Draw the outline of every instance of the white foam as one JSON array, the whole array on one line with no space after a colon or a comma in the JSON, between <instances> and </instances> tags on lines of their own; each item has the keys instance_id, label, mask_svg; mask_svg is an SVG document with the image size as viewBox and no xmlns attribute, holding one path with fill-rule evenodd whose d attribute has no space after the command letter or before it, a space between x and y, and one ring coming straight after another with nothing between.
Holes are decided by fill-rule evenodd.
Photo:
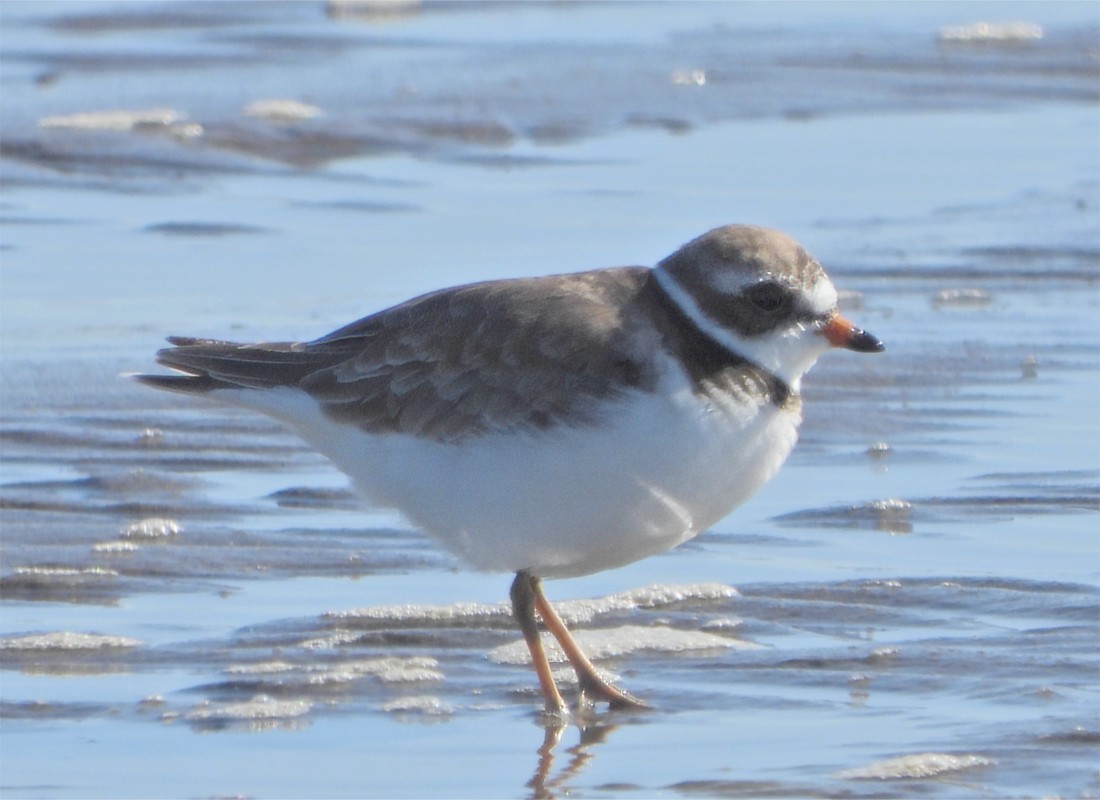
<instances>
[{"instance_id":1,"label":"white foam","mask_svg":"<svg viewBox=\"0 0 1100 800\"><path fill-rule=\"evenodd\" d=\"M312 703L302 700L278 700L265 695L258 695L249 701L217 704L207 702L201 704L183 716L186 720L194 722L240 721L253 721L291 719L307 715L312 707Z\"/></svg>"},{"instance_id":2,"label":"white foam","mask_svg":"<svg viewBox=\"0 0 1100 800\"><path fill-rule=\"evenodd\" d=\"M714 583L686 585L656 585L626 591L601 598L568 600L552 604L567 624L585 623L609 614L636 609L653 609L688 601L712 601L725 600L739 596L739 592L732 586Z\"/></svg>"},{"instance_id":3,"label":"white foam","mask_svg":"<svg viewBox=\"0 0 1100 800\"><path fill-rule=\"evenodd\" d=\"M701 87L706 85L706 74L705 70L697 69L692 70L676 69L670 75L670 80L674 85L693 86L697 86Z\"/></svg>"},{"instance_id":4,"label":"white foam","mask_svg":"<svg viewBox=\"0 0 1100 800\"><path fill-rule=\"evenodd\" d=\"M406 604L386 606L368 607L339 611L326 612L323 616L330 619L369 620L409 625L424 624L445 624L482 618L505 617L511 616L510 606L505 603L489 604L467 603L457 603L448 605L434 605Z\"/></svg>"},{"instance_id":5,"label":"white foam","mask_svg":"<svg viewBox=\"0 0 1100 800\"><path fill-rule=\"evenodd\" d=\"M14 570L14 574L21 575L28 575L40 577L71 578L94 577L114 577L119 575L117 570L101 567L71 568L73 567L39 567L18 567Z\"/></svg>"},{"instance_id":6,"label":"white foam","mask_svg":"<svg viewBox=\"0 0 1100 800\"><path fill-rule=\"evenodd\" d=\"M880 515L895 515L908 516L912 509L912 504L908 501L896 498L886 498L870 503L870 509Z\"/></svg>"},{"instance_id":7,"label":"white foam","mask_svg":"<svg viewBox=\"0 0 1100 800\"><path fill-rule=\"evenodd\" d=\"M16 650L29 651L60 650L64 651L138 647L144 644L141 640L118 636L60 631L55 632L0 638L0 650Z\"/></svg>"},{"instance_id":8,"label":"white foam","mask_svg":"<svg viewBox=\"0 0 1100 800\"><path fill-rule=\"evenodd\" d=\"M182 122L187 116L183 113L170 108L151 108L135 110L106 110L45 117L39 121L39 127L45 129L127 131L143 128L166 128Z\"/></svg>"},{"instance_id":9,"label":"white foam","mask_svg":"<svg viewBox=\"0 0 1100 800\"><path fill-rule=\"evenodd\" d=\"M161 539L176 536L181 532L182 528L175 520L156 517L150 517L130 524L122 530L120 535L124 539L143 539L150 540Z\"/></svg>"},{"instance_id":10,"label":"white foam","mask_svg":"<svg viewBox=\"0 0 1100 800\"><path fill-rule=\"evenodd\" d=\"M107 541L94 544L92 548L94 552L101 553L126 553L135 552L140 549L138 545L132 542L126 541Z\"/></svg>"},{"instance_id":11,"label":"white foam","mask_svg":"<svg viewBox=\"0 0 1100 800\"><path fill-rule=\"evenodd\" d=\"M1044 35L1044 28L1037 23L1014 22L995 23L980 21L971 24L942 27L939 32L939 39L944 42L979 43L1021 43L1041 40Z\"/></svg>"},{"instance_id":12,"label":"white foam","mask_svg":"<svg viewBox=\"0 0 1100 800\"><path fill-rule=\"evenodd\" d=\"M889 780L922 779L973 768L989 766L996 764L995 760L979 755L958 755L939 753L921 753L896 757L872 763L864 766L835 773L834 777L847 780Z\"/></svg>"},{"instance_id":13,"label":"white foam","mask_svg":"<svg viewBox=\"0 0 1100 800\"><path fill-rule=\"evenodd\" d=\"M957 289L946 289L937 291L932 300L935 306L965 307L986 306L992 302L992 297L986 290L978 288L961 288Z\"/></svg>"},{"instance_id":14,"label":"white foam","mask_svg":"<svg viewBox=\"0 0 1100 800\"><path fill-rule=\"evenodd\" d=\"M448 716L453 713L453 708L448 704L435 696L409 696L395 699L384 704L382 708L385 712L397 714L406 714L413 713L420 714L430 717L439 717Z\"/></svg>"},{"instance_id":15,"label":"white foam","mask_svg":"<svg viewBox=\"0 0 1100 800\"><path fill-rule=\"evenodd\" d=\"M251 664L230 665L223 670L224 674L237 675L270 675L291 672L298 668L288 662L276 661Z\"/></svg>"},{"instance_id":16,"label":"white foam","mask_svg":"<svg viewBox=\"0 0 1100 800\"><path fill-rule=\"evenodd\" d=\"M314 638L302 641L297 644L298 647L311 650L324 650L335 649L347 644L351 644L359 639L360 634L352 631L339 631L327 636Z\"/></svg>"},{"instance_id":17,"label":"white foam","mask_svg":"<svg viewBox=\"0 0 1100 800\"><path fill-rule=\"evenodd\" d=\"M370 22L383 22L418 13L422 0L329 0L326 4L326 15L331 18L338 19L361 19Z\"/></svg>"},{"instance_id":18,"label":"white foam","mask_svg":"<svg viewBox=\"0 0 1100 800\"><path fill-rule=\"evenodd\" d=\"M297 665L279 660L246 664L230 665L223 670L225 674L247 676L283 676L296 674L307 683L314 685L349 682L370 676L384 683L409 683L442 681L445 677L437 668L439 663L435 658L416 656L409 657L387 656L378 658L360 659L324 664L311 664Z\"/></svg>"},{"instance_id":19,"label":"white foam","mask_svg":"<svg viewBox=\"0 0 1100 800\"><path fill-rule=\"evenodd\" d=\"M595 660L620 657L642 650L669 653L736 648L756 648L753 644L701 631L628 625L615 628L573 632L578 644L588 657ZM508 644L497 647L490 651L489 658L497 663L518 665L530 663L530 656L525 641L519 640ZM560 647L550 637L543 637L547 656L552 662L563 662L567 660Z\"/></svg>"},{"instance_id":20,"label":"white foam","mask_svg":"<svg viewBox=\"0 0 1100 800\"><path fill-rule=\"evenodd\" d=\"M164 440L164 432L160 429L147 427L139 433L135 440L137 444L147 446L159 444Z\"/></svg>"},{"instance_id":21,"label":"white foam","mask_svg":"<svg viewBox=\"0 0 1100 800\"><path fill-rule=\"evenodd\" d=\"M357 676L372 676L385 683L442 681L445 677L438 669L438 660L428 657L383 657L370 659L362 659L340 664L334 669Z\"/></svg>"},{"instance_id":22,"label":"white foam","mask_svg":"<svg viewBox=\"0 0 1100 800\"><path fill-rule=\"evenodd\" d=\"M376 678L384 683L403 683L434 682L444 680L444 675L436 669L408 667L404 666L389 670L375 673Z\"/></svg>"},{"instance_id":23,"label":"white foam","mask_svg":"<svg viewBox=\"0 0 1100 800\"><path fill-rule=\"evenodd\" d=\"M321 109L317 106L290 99L265 99L252 102L243 108L243 113L247 116L264 119L270 122L282 123L300 121L311 119L321 116Z\"/></svg>"},{"instance_id":24,"label":"white foam","mask_svg":"<svg viewBox=\"0 0 1100 800\"><path fill-rule=\"evenodd\" d=\"M724 600L740 596L735 588L726 584L707 583L687 585L657 585L630 590L599 598L551 601L558 613L567 624L587 623L599 617L617 612L664 607L682 602L696 601L705 602ZM458 603L447 605L426 605L410 604L370 607L325 613L325 618L336 619L378 621L397 625L442 625L481 619L510 619L512 615L511 606L505 602L492 604ZM328 638L338 640L351 634L341 633Z\"/></svg>"},{"instance_id":25,"label":"white foam","mask_svg":"<svg viewBox=\"0 0 1100 800\"><path fill-rule=\"evenodd\" d=\"M731 635L739 628L743 626L743 619L734 617L726 617L712 620L706 623L702 626L701 630L711 632L719 632L720 634Z\"/></svg>"}]
</instances>

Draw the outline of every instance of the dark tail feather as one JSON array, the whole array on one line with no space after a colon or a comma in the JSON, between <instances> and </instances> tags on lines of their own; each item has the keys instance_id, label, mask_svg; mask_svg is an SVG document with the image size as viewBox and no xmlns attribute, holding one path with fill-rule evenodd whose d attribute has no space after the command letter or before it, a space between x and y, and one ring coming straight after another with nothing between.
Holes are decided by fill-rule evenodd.
<instances>
[{"instance_id":1,"label":"dark tail feather","mask_svg":"<svg viewBox=\"0 0 1100 800\"><path fill-rule=\"evenodd\" d=\"M216 389L235 388L263 389L279 386L296 386L308 375L331 364L335 359L328 349L293 343L245 344L187 337L171 337L167 340L174 346L157 352L157 362L182 374L172 375L135 375L135 380L156 388L185 393L205 393Z\"/></svg>"},{"instance_id":2,"label":"dark tail feather","mask_svg":"<svg viewBox=\"0 0 1100 800\"><path fill-rule=\"evenodd\" d=\"M219 381L208 376L198 375L164 375L139 374L130 376L135 380L143 384L164 390L193 394L201 394L219 388L231 388L233 385L223 381Z\"/></svg>"}]
</instances>

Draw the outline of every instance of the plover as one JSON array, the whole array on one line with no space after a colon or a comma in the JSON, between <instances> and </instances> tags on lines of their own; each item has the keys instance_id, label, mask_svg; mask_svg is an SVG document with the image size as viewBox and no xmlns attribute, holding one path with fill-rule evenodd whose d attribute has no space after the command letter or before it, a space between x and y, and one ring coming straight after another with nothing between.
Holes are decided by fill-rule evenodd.
<instances>
[{"instance_id":1,"label":"plover","mask_svg":"<svg viewBox=\"0 0 1100 800\"><path fill-rule=\"evenodd\" d=\"M580 576L624 565L667 550L704 531L752 495L777 471L796 441L801 415L800 383L803 375L830 346L864 353L882 351L882 343L838 314L836 290L818 262L781 231L734 224L706 232L651 268L623 267L541 277L480 282L436 291L363 318L311 342L243 344L175 336L156 359L178 374L136 376L145 384L253 409L285 423L346 473L370 502L395 509L476 569L514 573L511 604L532 657L548 713L567 714L542 647L536 614L561 645L577 674L582 695L620 708L645 704L599 676L542 593L542 579Z\"/></svg>"}]
</instances>

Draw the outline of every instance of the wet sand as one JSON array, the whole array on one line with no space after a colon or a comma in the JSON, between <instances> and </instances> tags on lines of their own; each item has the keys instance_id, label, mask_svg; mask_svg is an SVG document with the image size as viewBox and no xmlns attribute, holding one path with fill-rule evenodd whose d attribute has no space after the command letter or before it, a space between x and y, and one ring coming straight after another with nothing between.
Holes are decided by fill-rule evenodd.
<instances>
[{"instance_id":1,"label":"wet sand","mask_svg":"<svg viewBox=\"0 0 1100 800\"><path fill-rule=\"evenodd\" d=\"M1097 14L1084 3L877 6L424 4L383 20L341 4L5 4L0 7L4 108L0 129L0 592L0 780L5 797L912 797L1094 796L1100 789L1100 411L1100 177ZM705 228L737 220L787 229L824 263L842 291L844 311L888 343L877 359L830 353L806 378L803 438L782 473L746 506L677 551L615 571L547 587L600 665L656 707L651 713L588 713L563 729L543 726L536 687L505 606L509 577L469 573L394 515L364 506L322 458L268 419L150 392L119 376L148 369L164 335L303 340L424 290L473 280L656 261ZM1028 22L1019 28L973 27L976 20Z\"/></svg>"}]
</instances>

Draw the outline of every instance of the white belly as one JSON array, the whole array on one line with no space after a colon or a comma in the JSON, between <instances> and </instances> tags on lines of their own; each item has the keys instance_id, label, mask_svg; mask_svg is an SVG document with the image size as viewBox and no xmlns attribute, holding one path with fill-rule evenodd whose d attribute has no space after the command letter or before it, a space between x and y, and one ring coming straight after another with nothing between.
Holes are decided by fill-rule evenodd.
<instances>
[{"instance_id":1,"label":"white belly","mask_svg":"<svg viewBox=\"0 0 1100 800\"><path fill-rule=\"evenodd\" d=\"M703 403L684 385L653 394L634 393L612 407L603 424L530 433L485 435L455 446L400 434L372 434L326 419L309 396L292 389L265 392L262 404L252 391L249 405L291 423L301 436L336 463L373 502L396 509L475 568L493 571L527 571L543 577L571 577L620 566L670 548L702 532L758 490L777 471L795 443L800 414L771 406L732 405L721 411Z\"/></svg>"}]
</instances>

